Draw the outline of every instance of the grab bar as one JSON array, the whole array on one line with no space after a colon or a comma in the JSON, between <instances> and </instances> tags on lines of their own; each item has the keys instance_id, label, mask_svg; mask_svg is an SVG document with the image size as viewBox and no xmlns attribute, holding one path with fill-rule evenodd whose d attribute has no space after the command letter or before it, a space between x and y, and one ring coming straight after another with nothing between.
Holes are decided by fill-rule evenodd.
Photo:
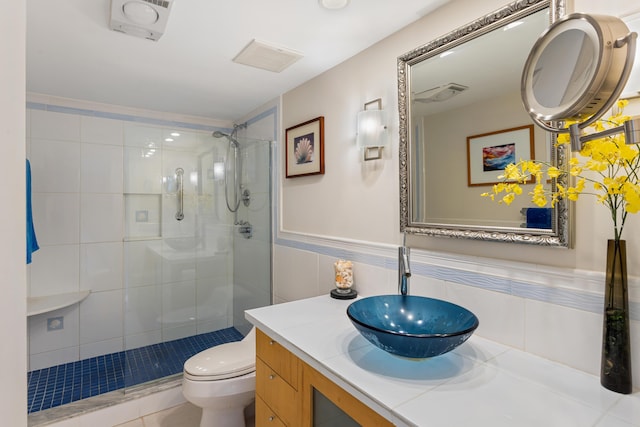
<instances>
[{"instance_id":1,"label":"grab bar","mask_svg":"<svg viewBox=\"0 0 640 427\"><path fill-rule=\"evenodd\" d=\"M184 184L183 179L184 171L182 168L178 168L175 170L178 189L177 191L178 203L178 209L175 215L176 220L180 221L184 219L184 214L183 210L184 206Z\"/></svg>"}]
</instances>

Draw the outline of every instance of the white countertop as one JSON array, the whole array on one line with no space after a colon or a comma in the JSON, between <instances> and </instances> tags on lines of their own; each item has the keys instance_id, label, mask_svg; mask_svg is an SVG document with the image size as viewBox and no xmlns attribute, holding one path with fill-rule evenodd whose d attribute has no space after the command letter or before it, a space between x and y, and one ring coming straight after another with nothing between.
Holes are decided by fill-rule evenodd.
<instances>
[{"instance_id":1,"label":"white countertop","mask_svg":"<svg viewBox=\"0 0 640 427\"><path fill-rule=\"evenodd\" d=\"M353 300L341 301L332 298L328 295L250 310L245 313L248 320L307 363L397 426L464 427L479 426L530 427L621 427L640 426L640 393L621 395L602 388L597 377L507 346L474 335L458 349L439 357L418 361L400 358L382 351L365 340L351 324L345 310Z\"/></svg>"}]
</instances>

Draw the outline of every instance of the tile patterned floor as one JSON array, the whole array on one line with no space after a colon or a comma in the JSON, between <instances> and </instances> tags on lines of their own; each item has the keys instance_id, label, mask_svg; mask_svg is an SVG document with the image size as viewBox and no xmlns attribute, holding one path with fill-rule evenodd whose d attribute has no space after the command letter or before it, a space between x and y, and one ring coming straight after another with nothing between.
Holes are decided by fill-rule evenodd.
<instances>
[{"instance_id":1,"label":"tile patterned floor","mask_svg":"<svg viewBox=\"0 0 640 427\"><path fill-rule=\"evenodd\" d=\"M224 343L242 340L243 336L234 327L149 346L101 356L29 372L28 377L28 412L33 413L90 397L161 378L182 372L184 362L193 355L203 350Z\"/></svg>"},{"instance_id":2,"label":"tile patterned floor","mask_svg":"<svg viewBox=\"0 0 640 427\"><path fill-rule=\"evenodd\" d=\"M183 404L166 410L151 414L124 424L121 424L115 427L200 427L201 409L187 402ZM253 412L253 408L248 408L245 411L245 419L246 427L255 427L255 416Z\"/></svg>"}]
</instances>

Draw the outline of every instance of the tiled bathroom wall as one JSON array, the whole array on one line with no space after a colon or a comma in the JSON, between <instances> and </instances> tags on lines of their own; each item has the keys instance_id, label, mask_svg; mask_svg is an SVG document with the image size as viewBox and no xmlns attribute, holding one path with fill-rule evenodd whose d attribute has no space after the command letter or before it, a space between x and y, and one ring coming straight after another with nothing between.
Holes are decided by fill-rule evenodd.
<instances>
[{"instance_id":1,"label":"tiled bathroom wall","mask_svg":"<svg viewBox=\"0 0 640 427\"><path fill-rule=\"evenodd\" d=\"M28 126L27 155L31 160L33 213L40 250L36 252L29 268L29 297L73 292L84 289L93 290L93 294L84 301L82 311L78 304L42 315L32 316L29 321L30 370L122 349L123 314L123 191L123 121L28 108ZM62 319L61 328L47 332L48 319Z\"/></svg>"},{"instance_id":2,"label":"tiled bathroom wall","mask_svg":"<svg viewBox=\"0 0 640 427\"><path fill-rule=\"evenodd\" d=\"M410 294L443 299L468 308L478 316L481 323L475 334L552 360L599 376L602 335L603 294L584 290L597 287L604 280L603 276L572 270L558 269L505 261L430 252L411 249L411 263ZM354 287L361 296L398 293L396 247L305 236L280 232L274 247L274 302L279 303L328 294L334 286L333 263L339 258L354 260ZM640 365L640 353L636 350L640 339L640 303L632 297L630 305L632 354L634 366ZM634 384L640 383L640 369L634 372ZM638 285L636 278L630 278L631 287Z\"/></svg>"},{"instance_id":3,"label":"tiled bathroom wall","mask_svg":"<svg viewBox=\"0 0 640 427\"><path fill-rule=\"evenodd\" d=\"M29 370L36 369L228 327L233 321L229 275L233 267L230 253L232 230L228 224L229 214L214 203L222 194L222 183L213 179L213 167L199 169L198 161L211 163L220 153L198 151L205 137L211 147L211 126L178 127L169 122L141 123L132 116L100 114L85 110L34 104L27 109L27 157L31 160L34 222L40 248L29 267L28 296L33 297L89 290L91 294L80 303L29 318ZM178 198L171 180L178 166L185 169L185 220L178 223L173 219ZM174 129L182 134L172 143L164 141Z\"/></svg>"}]
</instances>

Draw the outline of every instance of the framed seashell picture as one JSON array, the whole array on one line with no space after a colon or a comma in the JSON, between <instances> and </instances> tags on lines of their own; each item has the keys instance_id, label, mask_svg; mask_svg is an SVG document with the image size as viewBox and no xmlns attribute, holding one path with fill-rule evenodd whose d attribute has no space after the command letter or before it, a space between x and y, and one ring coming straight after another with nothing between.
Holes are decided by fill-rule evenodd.
<instances>
[{"instance_id":1,"label":"framed seashell picture","mask_svg":"<svg viewBox=\"0 0 640 427\"><path fill-rule=\"evenodd\" d=\"M320 174L324 174L324 117L321 116L286 129L286 178Z\"/></svg>"}]
</instances>

